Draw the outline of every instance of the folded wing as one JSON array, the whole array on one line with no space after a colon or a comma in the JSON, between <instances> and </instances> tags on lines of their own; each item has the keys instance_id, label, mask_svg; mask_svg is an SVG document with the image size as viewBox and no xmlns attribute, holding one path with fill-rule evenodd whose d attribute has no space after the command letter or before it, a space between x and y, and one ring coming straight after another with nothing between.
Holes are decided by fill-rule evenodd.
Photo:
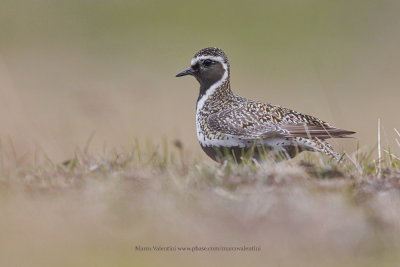
<instances>
[{"instance_id":1,"label":"folded wing","mask_svg":"<svg viewBox=\"0 0 400 267\"><path fill-rule=\"evenodd\" d=\"M207 124L210 130L232 135L244 139L249 139L286 138L293 138L300 137L312 139L313 138L325 139L332 138L346 138L355 132L341 129L333 127L326 123L312 116L301 114L288 109L280 108L278 113L275 106L265 106L257 112L251 112L247 110L248 106L243 106L231 109L226 109L220 112L212 114L208 117Z\"/></svg>"}]
</instances>

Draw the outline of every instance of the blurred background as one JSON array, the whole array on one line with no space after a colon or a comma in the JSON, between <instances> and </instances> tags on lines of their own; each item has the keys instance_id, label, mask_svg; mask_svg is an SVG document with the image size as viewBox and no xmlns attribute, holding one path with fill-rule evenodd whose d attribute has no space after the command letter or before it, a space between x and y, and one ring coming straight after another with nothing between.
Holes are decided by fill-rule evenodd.
<instances>
[{"instance_id":1,"label":"blurred background","mask_svg":"<svg viewBox=\"0 0 400 267\"><path fill-rule=\"evenodd\" d=\"M19 155L31 156L39 149L57 162L72 156L77 147L82 147L94 133L91 150L96 151L131 148L136 140L157 142L178 139L196 156L204 157L197 141L195 130L195 104L198 93L198 83L192 78L175 78L175 74L188 66L194 53L203 47L214 46L222 48L230 57L233 91L242 96L281 105L314 115L338 127L357 131L361 148L373 149L377 142L377 120L382 118L382 145L390 145L396 150L394 126L400 128L398 109L400 93L400 2L395 0L371 0L235 1L127 1L53 0L19 1L3 0L0 9L0 138L4 149L11 147ZM338 150L355 151L357 140L341 140L332 142Z\"/></svg>"},{"instance_id":2,"label":"blurred background","mask_svg":"<svg viewBox=\"0 0 400 267\"><path fill-rule=\"evenodd\" d=\"M0 170L3 171L3 156L31 163L43 152L55 164L70 159L78 148L83 150L90 139L90 153L112 158L110 151L131 150L137 142L161 144L181 140L187 155L206 159L197 141L195 129L195 107L199 86L193 77L175 78L176 74L188 66L194 53L205 47L218 46L226 52L231 62L231 82L234 92L244 97L277 104L319 117L337 127L357 131L358 140L332 140L332 144L340 151L354 152L358 143L369 152L376 146L378 117L382 124L382 145L391 147L397 156L400 151L393 128L400 129L399 111L400 83L400 0L308 0L230 1L74 0L1 0L0 8ZM193 254L141 254L134 251L135 245L262 245L262 254L194 254L200 265L211 259L226 258L235 266L283 262L288 266L301 266L298 260L307 259L318 263L303 266L358 266L354 263L334 264L350 258L360 258L359 266L391 266L399 261L399 193L395 190L370 189L373 196L362 205L357 205L353 192L354 184L340 186L342 180L322 179L316 186L294 170L271 166L272 170L260 173L260 183L243 182L234 195L218 186L205 187L208 177L221 176L219 166L210 163L184 176L172 168L164 170L118 168L107 173L102 166L85 164L82 171L66 171L62 168L24 168L21 175L25 184L35 183L44 190L34 191L25 186L19 194L0 183L0 261L11 259L5 266L79 266L120 266L168 264L174 260L184 266L193 265ZM57 185L68 185L75 174L79 189L81 179L85 185L82 190L57 190ZM278 181L270 183L275 175Z\"/></svg>"}]
</instances>

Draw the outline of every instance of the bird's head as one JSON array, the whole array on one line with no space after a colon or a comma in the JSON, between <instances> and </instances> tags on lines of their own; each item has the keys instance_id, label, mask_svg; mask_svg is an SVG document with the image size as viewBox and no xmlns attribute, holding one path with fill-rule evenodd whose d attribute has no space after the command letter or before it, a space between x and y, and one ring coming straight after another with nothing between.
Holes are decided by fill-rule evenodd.
<instances>
[{"instance_id":1,"label":"bird's head","mask_svg":"<svg viewBox=\"0 0 400 267\"><path fill-rule=\"evenodd\" d=\"M208 88L217 82L227 78L229 76L230 68L228 59L225 53L221 49L213 47L208 47L210 48L205 48L197 52L193 57L191 61L191 66L176 75L178 77L189 75L193 76L197 79L200 84L202 88Z\"/></svg>"}]
</instances>

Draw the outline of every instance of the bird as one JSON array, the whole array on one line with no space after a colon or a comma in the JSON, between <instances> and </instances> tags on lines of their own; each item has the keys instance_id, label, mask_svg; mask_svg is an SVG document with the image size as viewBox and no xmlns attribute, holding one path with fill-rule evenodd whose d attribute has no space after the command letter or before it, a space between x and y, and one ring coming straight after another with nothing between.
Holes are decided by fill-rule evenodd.
<instances>
[{"instance_id":1,"label":"bird","mask_svg":"<svg viewBox=\"0 0 400 267\"><path fill-rule=\"evenodd\" d=\"M346 138L357 132L337 128L313 116L300 113L291 109L268 103L247 99L232 93L230 82L230 64L227 56L221 48L209 47L200 50L192 57L190 66L175 76L180 77L190 75L195 77L200 84L200 88L196 106L196 128L198 140L203 150L209 157L218 162L225 160L228 156L240 163L246 155L259 160L265 153L283 156L284 159L289 159L294 157L302 151L309 151L320 152L339 162L342 156L325 140L329 138Z\"/></svg>"}]
</instances>

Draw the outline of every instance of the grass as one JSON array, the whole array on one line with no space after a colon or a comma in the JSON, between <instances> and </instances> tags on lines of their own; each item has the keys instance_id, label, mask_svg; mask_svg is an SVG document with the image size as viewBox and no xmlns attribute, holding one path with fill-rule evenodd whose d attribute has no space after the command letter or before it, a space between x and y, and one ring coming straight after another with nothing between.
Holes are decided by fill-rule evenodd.
<instances>
[{"instance_id":1,"label":"grass","mask_svg":"<svg viewBox=\"0 0 400 267\"><path fill-rule=\"evenodd\" d=\"M346 155L340 165L316 153L302 154L293 160L276 162L272 158L262 163L251 160L245 161L239 165L229 160L222 164L191 158L180 141L175 141L171 148L165 140L161 146L136 144L130 152L117 152L95 155L89 152L88 145L82 150L77 150L74 158L58 164L38 152L36 163L30 166L21 163L15 155L15 165L3 163L0 187L2 219L0 223L0 248L2 265L49 266L62 263L66 266L75 265L121 266L142 265L188 265L195 258L202 262L211 261L219 265L223 264L240 265L252 263L277 265L318 266L391 266L399 260L400 228L398 208L400 204L400 159L388 149L379 160L373 160L372 152L367 153L357 150L353 155ZM196 246L219 247L255 246L261 251L189 252L177 251L177 247L192 247ZM159 246L176 248L172 251L138 251L135 246Z\"/></svg>"}]
</instances>

